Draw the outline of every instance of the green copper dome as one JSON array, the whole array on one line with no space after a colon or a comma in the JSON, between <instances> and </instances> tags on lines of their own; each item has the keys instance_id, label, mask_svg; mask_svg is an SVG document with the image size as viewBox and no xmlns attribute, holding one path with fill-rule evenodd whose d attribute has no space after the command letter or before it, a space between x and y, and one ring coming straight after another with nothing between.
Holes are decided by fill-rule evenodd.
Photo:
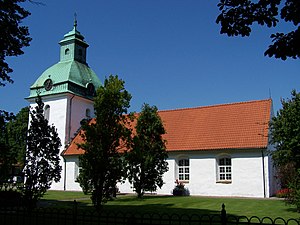
<instances>
[{"instance_id":1,"label":"green copper dome","mask_svg":"<svg viewBox=\"0 0 300 225\"><path fill-rule=\"evenodd\" d=\"M86 52L88 45L84 40L84 38L77 29L77 21L75 21L73 30L69 32L65 35L63 40L58 43L61 45L60 52L60 61L54 65L45 70L41 75L30 88L30 96L26 99L35 98L38 94L41 96L65 93L70 93L91 99L93 98L95 91L101 84L100 80L94 72L88 65L86 62Z\"/></svg>"}]
</instances>

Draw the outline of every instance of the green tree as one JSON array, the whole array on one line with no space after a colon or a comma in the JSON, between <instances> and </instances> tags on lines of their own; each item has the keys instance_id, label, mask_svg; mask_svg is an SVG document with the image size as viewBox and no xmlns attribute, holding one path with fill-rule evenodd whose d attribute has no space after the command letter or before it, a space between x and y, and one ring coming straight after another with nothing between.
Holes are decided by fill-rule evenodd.
<instances>
[{"instance_id":1,"label":"green tree","mask_svg":"<svg viewBox=\"0 0 300 225\"><path fill-rule=\"evenodd\" d=\"M133 139L132 148L127 154L129 176L128 176L129 180L137 194L139 198L143 197L145 191L156 191L157 187L161 188L163 184L163 174L168 171L168 165L166 161L168 156L166 151L165 140L163 140L162 135L166 133L163 124L155 106L150 107L148 104L144 104L141 112L137 119L136 134Z\"/></svg>"},{"instance_id":2,"label":"green tree","mask_svg":"<svg viewBox=\"0 0 300 225\"><path fill-rule=\"evenodd\" d=\"M28 109L27 107L20 110L20 111L16 116L10 113L0 110L0 130L1 128L0 137L0 183L6 183L11 177L13 168L17 163L21 168L24 163L25 154L26 146L26 139L28 127Z\"/></svg>"},{"instance_id":3,"label":"green tree","mask_svg":"<svg viewBox=\"0 0 300 225\"><path fill-rule=\"evenodd\" d=\"M296 29L288 33L276 33L271 35L272 42L273 42L265 52L265 56L280 58L285 61L289 57L296 59L296 58L300 58L300 30L299 26L300 20L300 4L299 0L261 0L257 1L251 0L220 0L218 6L221 13L217 18L216 22L221 25L221 34L226 34L229 36L249 36L251 32L251 26L255 23L262 26L273 27L277 27L280 18L282 22L290 23Z\"/></svg>"},{"instance_id":4,"label":"green tree","mask_svg":"<svg viewBox=\"0 0 300 225\"><path fill-rule=\"evenodd\" d=\"M9 113L5 111L1 110L0 111L0 184L4 183L8 180L10 175L14 157L10 150L8 138L7 126L9 121L11 121L14 117L13 113Z\"/></svg>"},{"instance_id":5,"label":"green tree","mask_svg":"<svg viewBox=\"0 0 300 225\"><path fill-rule=\"evenodd\" d=\"M13 56L18 56L23 54L22 48L28 46L31 40L27 26L22 26L20 25L24 19L31 14L20 5L27 0L0 0L0 28L1 32L0 39L0 86L5 86L7 82L12 83L13 81L9 75L9 73L13 72L13 69L9 67L8 63L6 61L6 57Z\"/></svg>"},{"instance_id":6,"label":"green tree","mask_svg":"<svg viewBox=\"0 0 300 225\"><path fill-rule=\"evenodd\" d=\"M117 182L121 180L124 175L123 161L120 152L125 146L130 136L130 131L128 128L128 116L125 115L130 105L131 95L124 89L124 81L120 80L117 76L110 75L108 79L106 78L103 86L98 89L94 100L95 118L95 122L85 122L82 126L82 136L84 143L78 146L86 151L80 158L81 169L78 180L85 193L90 193L92 194L91 198L94 205L97 209L100 209L102 204L109 200L114 193Z\"/></svg>"},{"instance_id":7,"label":"green tree","mask_svg":"<svg viewBox=\"0 0 300 225\"><path fill-rule=\"evenodd\" d=\"M282 187L289 187L291 190L290 194L287 199L289 202L296 205L298 210L300 210L300 142L300 94L293 90L291 93L292 97L290 98L292 99L282 100L282 107L277 114L277 116L273 118L270 124L272 138L271 143L275 145L276 150L272 154L273 159L279 173L279 177L284 179L280 179Z\"/></svg>"},{"instance_id":8,"label":"green tree","mask_svg":"<svg viewBox=\"0 0 300 225\"><path fill-rule=\"evenodd\" d=\"M14 156L15 160L13 160L21 166L24 166L26 147L26 141L28 129L29 115L29 107L24 107L19 111L13 119L9 121L7 125L8 141L10 150Z\"/></svg>"},{"instance_id":9,"label":"green tree","mask_svg":"<svg viewBox=\"0 0 300 225\"><path fill-rule=\"evenodd\" d=\"M31 40L29 34L28 27L24 26L20 26L21 22L31 14L19 5L27 0L0 0L0 29L1 33L0 38L0 87L4 87L7 83L13 83L13 81L9 75L9 73L13 72L13 69L9 67L8 63L6 62L6 58L10 56L18 56L23 54L22 48L28 46ZM0 110L0 127L1 131L0 138L0 182L3 182L3 180L7 180L7 176L9 176L12 164L12 157L10 157L10 149L8 145L7 123L12 117L13 113L7 113L6 111Z\"/></svg>"},{"instance_id":10,"label":"green tree","mask_svg":"<svg viewBox=\"0 0 300 225\"><path fill-rule=\"evenodd\" d=\"M60 178L61 168L59 164L59 149L61 145L61 142L58 136L56 129L53 125L49 125L47 119L44 118L44 104L40 96L36 100L37 105L34 109L30 110L30 124L27 139L27 147L25 164L23 172L24 172L25 180L24 185L21 190L23 197L28 208L35 207L37 200L50 188L52 181L58 182Z\"/></svg>"}]
</instances>

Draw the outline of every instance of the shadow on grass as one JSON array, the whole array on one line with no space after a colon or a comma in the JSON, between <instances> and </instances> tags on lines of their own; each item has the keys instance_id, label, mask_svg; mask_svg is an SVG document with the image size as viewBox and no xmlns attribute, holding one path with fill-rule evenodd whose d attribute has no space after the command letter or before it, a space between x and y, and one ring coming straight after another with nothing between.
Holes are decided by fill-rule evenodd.
<instances>
[{"instance_id":1,"label":"shadow on grass","mask_svg":"<svg viewBox=\"0 0 300 225\"><path fill-rule=\"evenodd\" d=\"M140 214L166 214L189 215L220 215L221 211L221 204L220 207L220 211L216 210L203 209L193 208L176 208L174 203L167 202L163 203L155 203L147 202L147 200L152 200L154 196L146 196L142 199L138 199L134 196L129 196L131 197L122 198L115 200L107 202L109 203L104 204L101 211L108 213L112 212L114 213L133 214L131 213ZM74 201L70 200L71 201L46 200L41 200L38 205L39 207L46 208L74 209ZM79 211L94 211L95 209L90 201L77 201L77 207ZM171 196L155 196L155 199L169 199ZM176 197L176 200L180 201L182 197Z\"/></svg>"},{"instance_id":2,"label":"shadow on grass","mask_svg":"<svg viewBox=\"0 0 300 225\"><path fill-rule=\"evenodd\" d=\"M78 202L76 210L78 213L78 222L86 222L83 224L94 224L97 220L102 221L101 224L128 224L130 219L134 218L138 224L188 224L192 224L188 221L193 221L195 224L202 220L201 224L205 225L216 224L220 224L220 211L203 209L183 208L174 208L174 204L168 202L164 203L151 203L147 202L146 204L138 205L132 205L131 202L134 201L135 203L147 201L148 197L142 199L130 198L118 199L118 203L122 202L124 204L110 204L115 202L113 201L105 204L100 212L96 212L95 208L88 202ZM74 201L67 201L45 200L42 204L48 209L60 207L62 211L74 211ZM159 196L160 199L167 198L163 196Z\"/></svg>"},{"instance_id":3,"label":"shadow on grass","mask_svg":"<svg viewBox=\"0 0 300 225\"><path fill-rule=\"evenodd\" d=\"M290 208L284 209L288 212L292 212L299 213L299 210L298 212L296 207L294 208ZM300 217L300 214L299 215Z\"/></svg>"},{"instance_id":4,"label":"shadow on grass","mask_svg":"<svg viewBox=\"0 0 300 225\"><path fill-rule=\"evenodd\" d=\"M38 208L50 208L67 209L74 209L74 200L63 200L65 201L57 200L46 200L42 199L41 201L40 199L37 205ZM86 209L88 210L93 209L93 205L92 207L91 203L82 201L77 201L77 208L81 209Z\"/></svg>"},{"instance_id":5,"label":"shadow on grass","mask_svg":"<svg viewBox=\"0 0 300 225\"><path fill-rule=\"evenodd\" d=\"M220 211L209 210L205 209L201 209L181 208L172 208L173 204L168 203L166 204L157 204L137 205L117 205L119 206L113 205L105 205L102 210L109 211L119 211L131 213L133 212L140 213L160 213L160 214L164 213L173 214L173 213L178 214L184 214L188 215L193 214L220 214Z\"/></svg>"}]
</instances>

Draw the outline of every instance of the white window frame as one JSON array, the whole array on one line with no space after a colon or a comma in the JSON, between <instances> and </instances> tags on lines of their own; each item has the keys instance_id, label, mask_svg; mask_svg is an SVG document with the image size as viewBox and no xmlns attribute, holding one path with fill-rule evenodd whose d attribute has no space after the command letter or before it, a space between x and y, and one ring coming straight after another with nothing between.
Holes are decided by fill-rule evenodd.
<instances>
[{"instance_id":1,"label":"white window frame","mask_svg":"<svg viewBox=\"0 0 300 225\"><path fill-rule=\"evenodd\" d=\"M47 119L48 123L49 122L50 116L50 105L46 105L44 108L44 118Z\"/></svg>"},{"instance_id":2,"label":"white window frame","mask_svg":"<svg viewBox=\"0 0 300 225\"><path fill-rule=\"evenodd\" d=\"M184 158L182 158L178 159L177 167L178 181L183 182L184 182L188 183L190 180L190 159L186 157Z\"/></svg>"},{"instance_id":3,"label":"white window frame","mask_svg":"<svg viewBox=\"0 0 300 225\"><path fill-rule=\"evenodd\" d=\"M82 168L80 164L80 161L76 162L75 161L74 175L74 181L76 182Z\"/></svg>"},{"instance_id":4,"label":"white window frame","mask_svg":"<svg viewBox=\"0 0 300 225\"><path fill-rule=\"evenodd\" d=\"M231 183L232 181L232 158L229 156L220 156L217 160L217 182L224 183Z\"/></svg>"}]
</instances>

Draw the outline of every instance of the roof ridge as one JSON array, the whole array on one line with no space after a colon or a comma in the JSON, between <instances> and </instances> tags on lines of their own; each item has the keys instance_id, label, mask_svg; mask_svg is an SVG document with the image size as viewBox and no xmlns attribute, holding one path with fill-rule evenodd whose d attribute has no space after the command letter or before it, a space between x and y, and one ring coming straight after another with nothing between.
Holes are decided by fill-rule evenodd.
<instances>
[{"instance_id":1,"label":"roof ridge","mask_svg":"<svg viewBox=\"0 0 300 225\"><path fill-rule=\"evenodd\" d=\"M170 109L162 110L158 110L158 112L164 112L177 111L181 111L197 109L211 108L218 107L234 105L245 104L250 104L260 102L265 102L272 101L272 99L270 98L267 99L255 100L244 101L240 102L229 103L225 103L213 105L202 106L190 107L184 108Z\"/></svg>"}]
</instances>

